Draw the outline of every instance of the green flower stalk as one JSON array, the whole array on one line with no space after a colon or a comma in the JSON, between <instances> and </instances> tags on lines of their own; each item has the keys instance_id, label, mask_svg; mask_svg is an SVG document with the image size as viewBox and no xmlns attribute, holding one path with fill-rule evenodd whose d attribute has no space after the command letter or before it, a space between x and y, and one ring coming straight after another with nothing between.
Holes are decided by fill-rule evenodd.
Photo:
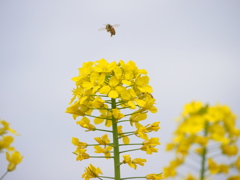
<instances>
[{"instance_id":1,"label":"green flower stalk","mask_svg":"<svg viewBox=\"0 0 240 180\"><path fill-rule=\"evenodd\" d=\"M1 120L0 121L0 152L4 152L5 150L6 155L6 159L9 163L7 169L7 170L0 178L0 180L1 180L5 177L7 173L15 170L17 165L22 161L23 157L19 152L15 150L15 149L12 145L12 144L14 141L14 137L6 134L10 132L11 133L15 135L19 135L16 131L9 127L9 123L5 121Z\"/></svg>"},{"instance_id":2,"label":"green flower stalk","mask_svg":"<svg viewBox=\"0 0 240 180\"><path fill-rule=\"evenodd\" d=\"M225 174L227 180L240 180L240 156L237 157L238 151L237 143L240 135L240 129L236 127L236 115L232 112L228 106L218 104L215 106L203 105L203 103L194 101L185 105L182 115L178 118L179 124L174 134L173 142L167 145L167 151L174 151L176 154L176 158L170 162L169 166L165 167L163 171L166 178L179 176L182 174L177 172L177 170L180 166L192 168L188 176L183 176L183 179L188 180L206 180L211 176L219 174ZM232 159L226 163L217 163L219 157L223 158L224 156ZM189 158L198 163L192 164L193 161L189 162ZM237 172L239 174L232 175Z\"/></svg>"},{"instance_id":3,"label":"green flower stalk","mask_svg":"<svg viewBox=\"0 0 240 180\"><path fill-rule=\"evenodd\" d=\"M113 159L114 163L114 177L104 176L100 168L97 168L91 164L86 168L82 176L86 180L93 178L104 179L114 179L116 180L142 178L156 180L163 179L162 173L156 174L150 174L138 177L121 177L121 166L127 164L132 168L137 169L138 165L143 166L147 160L140 158L133 158L125 152L136 151L145 151L147 155L158 151L156 145L160 145L159 138L149 138L148 134L160 129L158 121L151 124L143 125L142 122L147 119L147 112L157 113L157 109L154 105L155 101L151 93L153 92L152 87L148 84L150 79L147 75L147 71L143 69L138 69L136 65L132 60L127 63L123 61L109 63L104 59L98 60L100 61L83 63L83 67L79 68L79 76L71 79L76 83L76 87L73 91L73 97L70 102L70 105L65 112L72 114L74 119L81 117L76 123L87 130L85 132L94 131L98 131L107 132L101 137L95 137L94 139L98 144L82 142L77 138L73 137L71 142L77 147L74 152L77 161L94 158L100 158ZM102 156L92 156L87 153L87 148L93 146L95 153L104 155ZM139 143L130 143L130 136L135 136L143 140ZM105 129L95 127L104 123ZM124 146L130 147L126 150L120 150ZM129 126L133 131L124 131ZM139 148L130 148L133 146L139 145Z\"/></svg>"}]
</instances>

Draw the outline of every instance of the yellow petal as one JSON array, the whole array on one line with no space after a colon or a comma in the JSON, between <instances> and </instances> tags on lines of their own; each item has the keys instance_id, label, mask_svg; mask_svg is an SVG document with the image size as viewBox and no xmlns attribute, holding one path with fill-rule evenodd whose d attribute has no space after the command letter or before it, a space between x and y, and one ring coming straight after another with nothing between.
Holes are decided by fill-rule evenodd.
<instances>
[{"instance_id":1,"label":"yellow petal","mask_svg":"<svg viewBox=\"0 0 240 180\"><path fill-rule=\"evenodd\" d=\"M117 91L113 90L111 90L108 95L108 97L113 98L114 98L114 99L118 97L118 95Z\"/></svg>"}]
</instances>

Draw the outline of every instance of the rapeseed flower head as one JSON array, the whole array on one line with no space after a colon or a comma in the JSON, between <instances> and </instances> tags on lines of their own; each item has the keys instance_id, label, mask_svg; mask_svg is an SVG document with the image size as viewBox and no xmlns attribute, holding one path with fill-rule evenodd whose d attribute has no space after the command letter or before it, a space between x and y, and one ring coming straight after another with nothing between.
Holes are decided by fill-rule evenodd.
<instances>
[{"instance_id":1,"label":"rapeseed flower head","mask_svg":"<svg viewBox=\"0 0 240 180\"><path fill-rule=\"evenodd\" d=\"M169 166L165 167L163 171L165 177L174 177L178 175L177 170L178 166L183 166L186 164L182 163L190 159L186 157L192 158L193 156L200 157L200 166L191 165L190 164L191 168L198 169L200 175L198 179L204 180L207 172L212 175L223 174L228 175L231 168L237 168L238 170L236 163L231 163L231 162L219 164L218 159L210 156L214 153L219 153L223 156L232 157L236 156L238 153L237 141L238 141L240 134L240 129L236 127L236 115L232 112L228 106L218 104L214 106L205 105L201 102L194 101L190 103L185 105L180 117L177 118L179 123L178 127L174 133L174 137L172 142L167 145L166 150L170 151L174 151L176 154L176 159L170 162ZM188 175L185 179L196 179L197 176ZM179 161L177 159L180 157Z\"/></svg>"},{"instance_id":2,"label":"rapeseed flower head","mask_svg":"<svg viewBox=\"0 0 240 180\"><path fill-rule=\"evenodd\" d=\"M99 158L114 159L114 166L115 172L114 179L120 180L120 164L127 164L136 170L137 165L143 166L147 160L142 158L131 159L129 155L123 155L123 161L120 160L120 153L124 153L130 151L135 151L139 150L146 151L147 154L151 154L154 152L158 152L157 145L160 145L159 138L149 137L150 133L158 131L160 122L154 122L151 124L144 125L143 123L147 118L147 112L156 113L155 100L152 94L153 90L149 83L150 79L147 75L147 71L143 69L139 69L133 61L125 62L121 60L119 62L115 62L108 63L105 59L101 59L95 62L91 62L83 63L83 66L79 70L79 75L71 79L76 83L76 88L72 90L73 96L66 110L66 112L72 115L74 120L81 118L76 123L81 127L86 129L86 132L93 131L102 131L109 134L105 134L101 137L95 137L94 139L98 144L85 143L74 137L72 139L72 144L76 146L76 149L73 153L77 155L76 160L82 160L94 158ZM101 180L102 171L90 164L90 165L85 171L82 177L86 180L97 177ZM92 156L86 153L86 150L93 145L96 154L103 154L103 156ZM128 149L121 152L121 147L124 146L131 147L131 145L138 145L143 146L137 149ZM134 135L139 138L141 142L130 144L130 136ZM152 176L148 175L149 178L162 179L162 174L153 174ZM127 126L133 130L130 131L123 131ZM123 144L120 144L119 139L122 139ZM102 124L106 125L105 126L103 130ZM112 138L107 135L111 134ZM145 178L146 176L141 177Z\"/></svg>"}]
</instances>

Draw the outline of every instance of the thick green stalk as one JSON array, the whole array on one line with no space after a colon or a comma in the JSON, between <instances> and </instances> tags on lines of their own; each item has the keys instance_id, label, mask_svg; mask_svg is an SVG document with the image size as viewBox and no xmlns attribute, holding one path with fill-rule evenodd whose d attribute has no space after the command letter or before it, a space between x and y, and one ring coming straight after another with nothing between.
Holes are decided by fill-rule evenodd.
<instances>
[{"instance_id":1,"label":"thick green stalk","mask_svg":"<svg viewBox=\"0 0 240 180\"><path fill-rule=\"evenodd\" d=\"M120 157L119 148L118 133L117 122L112 115L112 124L113 138L114 154L114 166L115 176L115 180L119 180L121 179L120 170ZM111 101L112 109L116 109L116 100L112 98Z\"/></svg>"},{"instance_id":2,"label":"thick green stalk","mask_svg":"<svg viewBox=\"0 0 240 180\"><path fill-rule=\"evenodd\" d=\"M200 180L204 180L205 176L205 166L206 160L207 150L206 146L203 148L203 152L201 157L202 159L201 165L200 176ZM204 130L204 136L207 136L208 134L208 128L209 124L206 120Z\"/></svg>"}]
</instances>

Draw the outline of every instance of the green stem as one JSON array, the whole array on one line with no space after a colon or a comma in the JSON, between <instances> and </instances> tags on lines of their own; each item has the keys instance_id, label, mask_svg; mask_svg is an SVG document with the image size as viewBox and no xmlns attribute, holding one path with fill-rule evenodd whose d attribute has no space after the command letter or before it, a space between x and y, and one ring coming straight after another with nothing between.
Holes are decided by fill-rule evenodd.
<instances>
[{"instance_id":1,"label":"green stem","mask_svg":"<svg viewBox=\"0 0 240 180\"><path fill-rule=\"evenodd\" d=\"M134 133L136 131L130 131L132 132L128 132L118 133L118 135L125 134Z\"/></svg>"},{"instance_id":2,"label":"green stem","mask_svg":"<svg viewBox=\"0 0 240 180\"><path fill-rule=\"evenodd\" d=\"M119 145L118 136L117 121L115 120L113 116L112 117L112 128L113 136L114 152L114 166L115 180L121 180L120 167L120 160ZM116 109L116 99L112 98L111 101L111 107L112 109Z\"/></svg>"},{"instance_id":3,"label":"green stem","mask_svg":"<svg viewBox=\"0 0 240 180\"><path fill-rule=\"evenodd\" d=\"M112 156L88 156L91 158L115 158Z\"/></svg>"},{"instance_id":4,"label":"green stem","mask_svg":"<svg viewBox=\"0 0 240 180\"><path fill-rule=\"evenodd\" d=\"M119 152L122 153L132 151L141 150L139 147L138 149L134 149L123 151Z\"/></svg>"},{"instance_id":5,"label":"green stem","mask_svg":"<svg viewBox=\"0 0 240 180\"><path fill-rule=\"evenodd\" d=\"M1 180L5 177L8 172L7 170L2 176L0 179Z\"/></svg>"},{"instance_id":6,"label":"green stem","mask_svg":"<svg viewBox=\"0 0 240 180\"><path fill-rule=\"evenodd\" d=\"M144 145L141 143L132 143L130 144L119 144L119 146L123 146L134 145Z\"/></svg>"},{"instance_id":7,"label":"green stem","mask_svg":"<svg viewBox=\"0 0 240 180\"><path fill-rule=\"evenodd\" d=\"M115 179L114 177L102 176L98 176L102 178Z\"/></svg>"},{"instance_id":8,"label":"green stem","mask_svg":"<svg viewBox=\"0 0 240 180\"><path fill-rule=\"evenodd\" d=\"M144 177L131 177L123 178L120 180L129 179L137 179L135 178L141 179L139 178L143 179L141 178L146 178L146 176Z\"/></svg>"},{"instance_id":9,"label":"green stem","mask_svg":"<svg viewBox=\"0 0 240 180\"><path fill-rule=\"evenodd\" d=\"M96 129L98 128L94 129L94 130L101 131L108 132L112 133L112 131L101 129Z\"/></svg>"},{"instance_id":10,"label":"green stem","mask_svg":"<svg viewBox=\"0 0 240 180\"><path fill-rule=\"evenodd\" d=\"M203 149L203 152L201 157L202 157L201 167L200 174L200 180L204 180L205 178L205 166L206 160L207 150L206 145ZM206 120L204 130L204 136L207 136L208 134L208 130L209 124Z\"/></svg>"}]
</instances>

